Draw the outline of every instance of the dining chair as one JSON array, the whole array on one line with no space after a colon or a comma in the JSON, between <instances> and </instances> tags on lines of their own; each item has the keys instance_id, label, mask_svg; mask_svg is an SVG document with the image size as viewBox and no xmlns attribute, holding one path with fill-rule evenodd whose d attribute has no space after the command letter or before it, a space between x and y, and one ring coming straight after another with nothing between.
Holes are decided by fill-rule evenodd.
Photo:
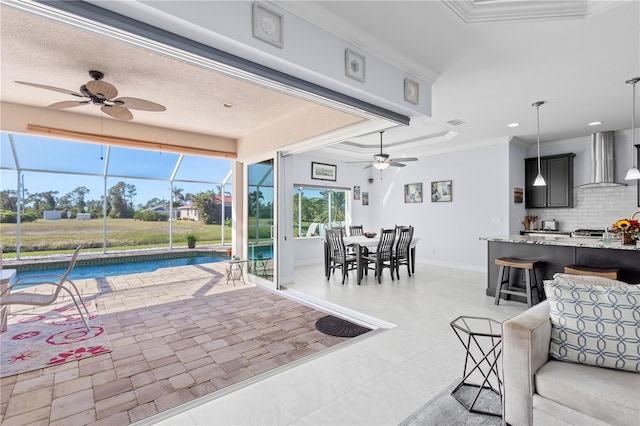
<instances>
[{"instance_id":1,"label":"dining chair","mask_svg":"<svg viewBox=\"0 0 640 426\"><path fill-rule=\"evenodd\" d=\"M395 273L399 280L399 265L407 265L408 276L411 276L411 269L410 248L414 230L413 226L396 226L396 241L393 253Z\"/></svg>"},{"instance_id":2,"label":"dining chair","mask_svg":"<svg viewBox=\"0 0 640 426\"><path fill-rule=\"evenodd\" d=\"M76 286L68 277L76 264L77 258L82 246L78 246L74 252L67 268L63 275L51 274L27 275L18 279L0 294L0 309L6 309L6 306L13 305L21 305L44 306L50 305L57 301L60 294L63 290L70 295L73 302L87 330L89 330L88 320L90 316L86 306ZM35 290L45 286L53 286L53 292L49 294L40 293L25 291L11 292L15 287L28 285L27 289L31 289ZM80 307L81 304L86 314L86 319Z\"/></svg>"},{"instance_id":3,"label":"dining chair","mask_svg":"<svg viewBox=\"0 0 640 426\"><path fill-rule=\"evenodd\" d=\"M342 284L344 284L348 271L353 270L357 268L357 255L348 253L345 247L342 230L334 229L327 229L325 233L327 248L328 263L327 264L326 277L328 281L332 271L335 272L335 269L342 269Z\"/></svg>"},{"instance_id":4,"label":"dining chair","mask_svg":"<svg viewBox=\"0 0 640 426\"><path fill-rule=\"evenodd\" d=\"M351 225L353 226L349 226L349 235L352 236L363 236L363 226L361 225Z\"/></svg>"},{"instance_id":5,"label":"dining chair","mask_svg":"<svg viewBox=\"0 0 640 426\"><path fill-rule=\"evenodd\" d=\"M389 267L392 280L394 280L394 273L393 264L394 266L393 252L396 229L381 229L379 240L375 253L362 254L361 263L363 268L375 270L375 274L378 278L378 282L381 283L382 270ZM373 269L369 266L373 264Z\"/></svg>"}]
</instances>

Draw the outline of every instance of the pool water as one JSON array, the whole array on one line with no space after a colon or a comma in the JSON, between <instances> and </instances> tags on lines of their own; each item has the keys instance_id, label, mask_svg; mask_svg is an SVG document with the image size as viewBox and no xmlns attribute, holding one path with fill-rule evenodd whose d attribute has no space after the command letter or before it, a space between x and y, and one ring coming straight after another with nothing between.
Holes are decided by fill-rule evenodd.
<instances>
[{"instance_id":1,"label":"pool water","mask_svg":"<svg viewBox=\"0 0 640 426\"><path fill-rule=\"evenodd\" d=\"M219 262L228 259L225 253L220 255L192 256L181 258L150 260L137 261L133 260L126 263L116 263L100 265L76 265L70 274L69 279L74 280L82 279L99 278L148 272L152 272L162 268L194 265L206 263ZM30 275L43 274L52 274L63 275L67 268L50 268L52 269L31 270L17 273L17 278Z\"/></svg>"}]
</instances>

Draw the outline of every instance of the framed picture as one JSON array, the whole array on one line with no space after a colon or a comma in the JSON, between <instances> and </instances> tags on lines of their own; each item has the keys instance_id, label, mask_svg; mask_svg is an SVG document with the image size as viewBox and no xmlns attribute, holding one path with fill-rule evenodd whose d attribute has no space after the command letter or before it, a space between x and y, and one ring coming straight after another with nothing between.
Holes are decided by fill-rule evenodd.
<instances>
[{"instance_id":1,"label":"framed picture","mask_svg":"<svg viewBox=\"0 0 640 426\"><path fill-rule=\"evenodd\" d=\"M419 104L419 83L408 78L404 78L404 100L413 104Z\"/></svg>"},{"instance_id":2,"label":"framed picture","mask_svg":"<svg viewBox=\"0 0 640 426\"><path fill-rule=\"evenodd\" d=\"M349 49L345 49L345 75L358 81L365 82L365 57Z\"/></svg>"},{"instance_id":3,"label":"framed picture","mask_svg":"<svg viewBox=\"0 0 640 426\"><path fill-rule=\"evenodd\" d=\"M337 166L328 164L312 162L311 177L313 179L319 180L336 181L337 175Z\"/></svg>"},{"instance_id":4,"label":"framed picture","mask_svg":"<svg viewBox=\"0 0 640 426\"><path fill-rule=\"evenodd\" d=\"M452 183L451 179L446 181L437 181L431 182L431 202L452 202Z\"/></svg>"},{"instance_id":5,"label":"framed picture","mask_svg":"<svg viewBox=\"0 0 640 426\"><path fill-rule=\"evenodd\" d=\"M514 203L522 203L523 201L523 189L521 188L514 188Z\"/></svg>"},{"instance_id":6,"label":"framed picture","mask_svg":"<svg viewBox=\"0 0 640 426\"><path fill-rule=\"evenodd\" d=\"M362 195L362 205L369 205L369 196L368 192L363 192Z\"/></svg>"},{"instance_id":7,"label":"framed picture","mask_svg":"<svg viewBox=\"0 0 640 426\"><path fill-rule=\"evenodd\" d=\"M266 7L258 1L253 3L253 37L275 46L279 48L283 48L283 32L284 16Z\"/></svg>"},{"instance_id":8,"label":"framed picture","mask_svg":"<svg viewBox=\"0 0 640 426\"><path fill-rule=\"evenodd\" d=\"M354 200L360 200L361 196L360 194L361 194L360 186L354 186L353 194Z\"/></svg>"},{"instance_id":9,"label":"framed picture","mask_svg":"<svg viewBox=\"0 0 640 426\"><path fill-rule=\"evenodd\" d=\"M404 199L405 203L423 203L423 196L422 183L414 183L412 184L408 184L404 185Z\"/></svg>"}]
</instances>

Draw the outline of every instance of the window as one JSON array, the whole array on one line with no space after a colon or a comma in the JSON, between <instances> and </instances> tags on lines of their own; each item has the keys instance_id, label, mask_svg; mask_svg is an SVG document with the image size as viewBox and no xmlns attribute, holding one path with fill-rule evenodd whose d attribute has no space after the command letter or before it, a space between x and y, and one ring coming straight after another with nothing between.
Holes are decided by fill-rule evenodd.
<instances>
[{"instance_id":1,"label":"window","mask_svg":"<svg viewBox=\"0 0 640 426\"><path fill-rule=\"evenodd\" d=\"M347 227L350 220L350 204L351 190L342 188L332 187L318 187L298 185L294 185L293 198L293 210L294 236L301 238L323 236L325 228L336 227Z\"/></svg>"}]
</instances>

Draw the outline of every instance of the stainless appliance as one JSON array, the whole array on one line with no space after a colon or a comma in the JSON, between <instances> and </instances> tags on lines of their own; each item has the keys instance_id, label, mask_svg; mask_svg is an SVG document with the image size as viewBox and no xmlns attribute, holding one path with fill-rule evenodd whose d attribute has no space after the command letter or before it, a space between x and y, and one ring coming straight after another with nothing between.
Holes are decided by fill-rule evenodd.
<instances>
[{"instance_id":1,"label":"stainless appliance","mask_svg":"<svg viewBox=\"0 0 640 426\"><path fill-rule=\"evenodd\" d=\"M598 188L612 186L626 186L626 184L615 182L615 139L613 131L607 131L592 134L591 143L592 173L592 179L590 183L578 186L578 188Z\"/></svg>"},{"instance_id":2,"label":"stainless appliance","mask_svg":"<svg viewBox=\"0 0 640 426\"><path fill-rule=\"evenodd\" d=\"M602 239L603 235L604 235L605 231L604 229L577 229L571 233L571 238L585 238L598 239Z\"/></svg>"},{"instance_id":3,"label":"stainless appliance","mask_svg":"<svg viewBox=\"0 0 640 426\"><path fill-rule=\"evenodd\" d=\"M556 220L543 220L542 223L542 230L549 231L559 231L559 222Z\"/></svg>"}]
</instances>

